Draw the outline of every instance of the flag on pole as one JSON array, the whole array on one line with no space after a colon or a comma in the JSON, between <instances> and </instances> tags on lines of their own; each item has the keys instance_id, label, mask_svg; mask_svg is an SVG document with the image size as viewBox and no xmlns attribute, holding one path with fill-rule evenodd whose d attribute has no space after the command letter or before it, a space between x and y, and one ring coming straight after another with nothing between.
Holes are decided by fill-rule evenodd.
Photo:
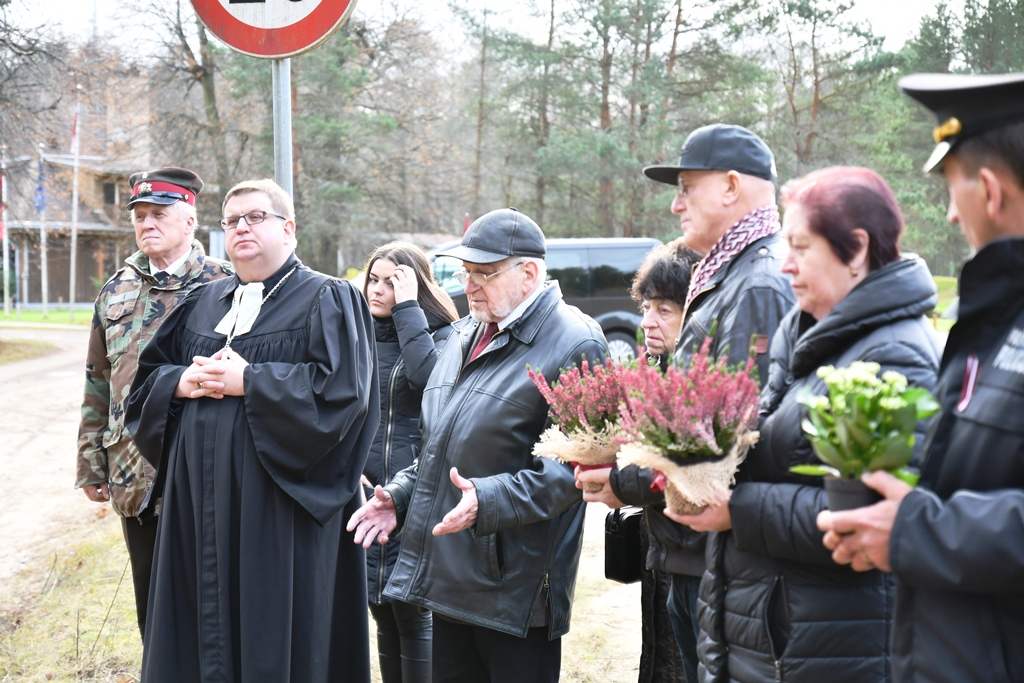
<instances>
[{"instance_id":1,"label":"flag on pole","mask_svg":"<svg viewBox=\"0 0 1024 683\"><path fill-rule=\"evenodd\" d=\"M46 210L45 176L43 159L40 155L39 162L39 167L38 180L35 197L35 209L38 214L42 214Z\"/></svg>"},{"instance_id":2,"label":"flag on pole","mask_svg":"<svg viewBox=\"0 0 1024 683\"><path fill-rule=\"evenodd\" d=\"M79 131L79 116L80 104L76 103L74 112L72 132L70 155L78 155L80 150Z\"/></svg>"}]
</instances>

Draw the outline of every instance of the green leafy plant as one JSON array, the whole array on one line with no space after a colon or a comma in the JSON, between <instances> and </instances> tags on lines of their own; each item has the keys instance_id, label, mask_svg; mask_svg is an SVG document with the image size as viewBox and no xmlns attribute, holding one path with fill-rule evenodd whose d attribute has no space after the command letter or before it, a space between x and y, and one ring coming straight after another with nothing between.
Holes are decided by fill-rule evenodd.
<instances>
[{"instance_id":1,"label":"green leafy plant","mask_svg":"<svg viewBox=\"0 0 1024 683\"><path fill-rule=\"evenodd\" d=\"M856 361L846 368L822 367L816 372L825 382L828 395L816 395L806 387L796 399L808 408L808 416L802 422L802 427L823 465L805 464L789 468L797 474L856 478L868 471L885 470L912 486L916 486L919 476L907 467L912 457L917 422L938 412L940 405L925 388L909 387L905 375L888 370L879 377L879 363Z\"/></svg>"}]
</instances>

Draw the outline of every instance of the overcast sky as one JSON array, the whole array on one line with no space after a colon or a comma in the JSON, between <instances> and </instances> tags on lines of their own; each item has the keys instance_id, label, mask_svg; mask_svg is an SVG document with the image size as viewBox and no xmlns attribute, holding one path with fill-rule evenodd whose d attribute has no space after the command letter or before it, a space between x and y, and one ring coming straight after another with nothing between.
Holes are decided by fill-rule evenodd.
<instances>
[{"instance_id":1,"label":"overcast sky","mask_svg":"<svg viewBox=\"0 0 1024 683\"><path fill-rule=\"evenodd\" d=\"M875 31L886 36L886 48L896 50L916 31L923 15L932 11L939 0L854 0L855 6L852 14L870 21ZM94 15L100 35L112 31L116 25L116 17L125 12L125 0L22 0L20 4L30 6L32 13L37 15L43 9L50 11L63 25L69 36L79 36L85 39L92 34ZM355 13L382 13L382 7L395 5L422 14L431 25L441 26L450 25L453 21L445 0L362 0L356 4ZM461 0L463 4L475 4L488 9L516 25L526 33L534 24L543 32L543 20L531 20L522 9L525 3L521 0ZM952 0L951 6L959 6L959 0Z\"/></svg>"}]
</instances>

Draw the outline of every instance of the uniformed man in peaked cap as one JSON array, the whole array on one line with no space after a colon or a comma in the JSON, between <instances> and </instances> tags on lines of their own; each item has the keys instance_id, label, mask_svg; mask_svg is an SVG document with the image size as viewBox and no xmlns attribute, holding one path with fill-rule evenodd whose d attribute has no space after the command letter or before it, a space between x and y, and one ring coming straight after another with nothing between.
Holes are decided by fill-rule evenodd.
<instances>
[{"instance_id":1,"label":"uniformed man in peaked cap","mask_svg":"<svg viewBox=\"0 0 1024 683\"><path fill-rule=\"evenodd\" d=\"M871 473L863 480L886 497L877 505L846 512L822 512L817 521L835 561L863 571L876 567L893 573L898 586L892 649L894 681L1018 681L1024 671L1024 492L1024 148L1024 74L985 76L922 74L901 79L900 89L935 113L937 119L933 134L937 145L924 170L943 174L949 189L948 221L959 225L972 253L961 272L959 316L949 335L941 365L938 397L943 411L932 422L919 485L915 490L884 472Z\"/></svg>"},{"instance_id":2,"label":"uniformed man in peaked cap","mask_svg":"<svg viewBox=\"0 0 1024 683\"><path fill-rule=\"evenodd\" d=\"M96 299L86 367L86 379L78 444L76 488L82 488L89 499L97 503L109 502L119 516L131 563L140 632L144 633L150 576L156 528L156 518L140 519L139 512L154 471L141 457L124 424L124 408L137 367L139 353L177 302L196 286L232 273L230 263L207 257L200 243L193 238L196 222L196 198L204 183L195 172L182 168L167 167L131 175L132 196L126 207L130 212L139 250L126 259L125 264L106 282Z\"/></svg>"}]
</instances>

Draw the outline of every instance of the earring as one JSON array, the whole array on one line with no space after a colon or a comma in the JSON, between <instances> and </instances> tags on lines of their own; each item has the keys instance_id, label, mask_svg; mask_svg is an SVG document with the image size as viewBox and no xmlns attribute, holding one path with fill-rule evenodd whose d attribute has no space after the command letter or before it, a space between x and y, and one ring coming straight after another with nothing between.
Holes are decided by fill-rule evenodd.
<instances>
[{"instance_id":1,"label":"earring","mask_svg":"<svg viewBox=\"0 0 1024 683\"><path fill-rule=\"evenodd\" d=\"M849 268L851 276L853 277L857 277L859 272L857 268L855 266L851 265Z\"/></svg>"}]
</instances>

